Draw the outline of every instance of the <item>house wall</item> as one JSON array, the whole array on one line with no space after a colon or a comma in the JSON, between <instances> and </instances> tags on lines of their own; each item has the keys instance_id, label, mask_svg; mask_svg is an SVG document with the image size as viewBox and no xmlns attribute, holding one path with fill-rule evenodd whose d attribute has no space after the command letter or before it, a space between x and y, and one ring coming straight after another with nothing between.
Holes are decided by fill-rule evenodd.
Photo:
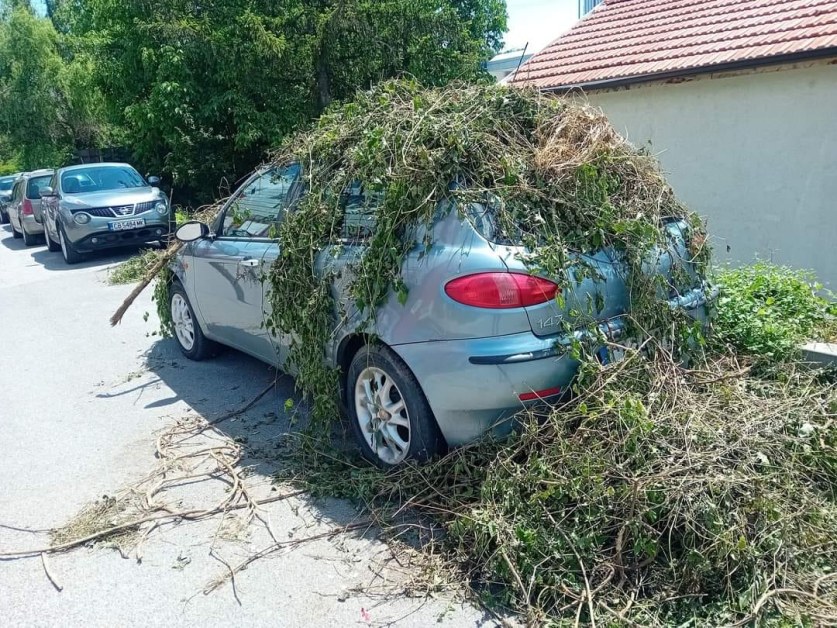
<instances>
[{"instance_id":1,"label":"house wall","mask_svg":"<svg viewBox=\"0 0 837 628\"><path fill-rule=\"evenodd\" d=\"M710 76L676 84L654 84L586 95L591 103L601 107L616 127L636 145L648 145L658 155L678 196L691 208L707 218L717 260L742 263L758 258L814 270L825 285L837 290L837 65L819 62L800 67L782 68L736 75Z\"/></svg>"}]
</instances>

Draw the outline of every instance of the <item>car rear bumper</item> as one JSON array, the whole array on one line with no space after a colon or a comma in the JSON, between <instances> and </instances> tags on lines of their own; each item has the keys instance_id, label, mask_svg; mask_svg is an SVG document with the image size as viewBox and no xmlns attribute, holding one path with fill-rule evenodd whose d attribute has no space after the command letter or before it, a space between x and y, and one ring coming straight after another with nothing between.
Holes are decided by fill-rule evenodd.
<instances>
[{"instance_id":1,"label":"car rear bumper","mask_svg":"<svg viewBox=\"0 0 837 628\"><path fill-rule=\"evenodd\" d=\"M34 215L28 215L24 216L21 216L21 229L25 229L26 233L33 235L39 235L44 233L44 229L42 224L36 221Z\"/></svg>"},{"instance_id":2,"label":"car rear bumper","mask_svg":"<svg viewBox=\"0 0 837 628\"><path fill-rule=\"evenodd\" d=\"M512 430L514 415L527 406L539 401L538 392L545 391L544 398L555 397L570 385L578 367L578 362L562 353L555 338L539 338L528 332L520 334L479 339L438 341L400 345L393 347L414 373L425 394L448 444L454 446L469 443L488 433L501 438ZM522 356L499 363L481 362L498 356ZM520 395L527 397L526 401L521 400Z\"/></svg>"},{"instance_id":3,"label":"car rear bumper","mask_svg":"<svg viewBox=\"0 0 837 628\"><path fill-rule=\"evenodd\" d=\"M477 339L438 341L397 345L393 347L414 373L425 394L441 430L449 445L456 446L470 443L485 434L502 437L513 429L515 414L530 405L554 398L568 390L578 370L579 362L570 356L569 349L575 339L592 336L591 332L579 330L574 333L540 337L531 332ZM669 302L670 307L684 310L697 320L706 321L706 305L718 297L718 290L705 284ZM618 317L599 324L600 335L616 342L625 335L626 318Z\"/></svg>"}]
</instances>

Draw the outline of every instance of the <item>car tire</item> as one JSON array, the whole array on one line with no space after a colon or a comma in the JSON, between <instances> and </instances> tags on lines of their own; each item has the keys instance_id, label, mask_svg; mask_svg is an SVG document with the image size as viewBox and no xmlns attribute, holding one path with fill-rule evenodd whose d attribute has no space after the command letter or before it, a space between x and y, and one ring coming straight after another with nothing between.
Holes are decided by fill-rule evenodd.
<instances>
[{"instance_id":1,"label":"car tire","mask_svg":"<svg viewBox=\"0 0 837 628\"><path fill-rule=\"evenodd\" d=\"M416 378L407 366L391 349L381 345L369 344L362 347L353 358L347 373L346 393L349 416L355 436L365 458L382 468L391 468L408 461L425 462L445 449L445 443L428 402Z\"/></svg>"},{"instance_id":2,"label":"car tire","mask_svg":"<svg viewBox=\"0 0 837 628\"><path fill-rule=\"evenodd\" d=\"M206 338L202 331L185 290L179 282L174 282L171 286L169 293L169 303L174 329L174 336L180 349L184 356L193 361L201 361L214 355L217 347L216 343Z\"/></svg>"},{"instance_id":3,"label":"car tire","mask_svg":"<svg viewBox=\"0 0 837 628\"><path fill-rule=\"evenodd\" d=\"M44 231L44 236L46 245L49 252L56 252L61 249L60 244L56 243L51 237L47 228L45 224Z\"/></svg>"},{"instance_id":4,"label":"car tire","mask_svg":"<svg viewBox=\"0 0 837 628\"><path fill-rule=\"evenodd\" d=\"M73 246L72 242L67 237L62 226L58 224L59 240L59 245L65 262L69 265L75 264L81 261L83 257Z\"/></svg>"},{"instance_id":5,"label":"car tire","mask_svg":"<svg viewBox=\"0 0 837 628\"><path fill-rule=\"evenodd\" d=\"M10 225L12 230L13 236L15 239L19 239L23 237L21 233L15 229L14 225L10 220Z\"/></svg>"},{"instance_id":6,"label":"car tire","mask_svg":"<svg viewBox=\"0 0 837 628\"><path fill-rule=\"evenodd\" d=\"M8 224L10 221L8 214L4 211L0 210L0 224Z\"/></svg>"},{"instance_id":7,"label":"car tire","mask_svg":"<svg viewBox=\"0 0 837 628\"><path fill-rule=\"evenodd\" d=\"M25 227L22 223L21 228L21 233L23 241L25 246L29 247L35 245L37 240L35 236L30 234L25 230Z\"/></svg>"}]
</instances>

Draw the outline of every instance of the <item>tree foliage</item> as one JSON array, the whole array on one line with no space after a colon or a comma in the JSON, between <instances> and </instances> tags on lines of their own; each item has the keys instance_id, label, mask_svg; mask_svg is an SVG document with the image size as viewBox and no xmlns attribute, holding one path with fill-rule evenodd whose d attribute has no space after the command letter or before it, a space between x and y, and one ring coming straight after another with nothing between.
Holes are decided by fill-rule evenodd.
<instances>
[{"instance_id":1,"label":"tree foliage","mask_svg":"<svg viewBox=\"0 0 837 628\"><path fill-rule=\"evenodd\" d=\"M92 147L101 143L105 134L103 118L103 99L92 82L94 64L88 52L78 48L74 40L58 33L50 20L36 16L26 2L5 3L0 22L0 148L0 158L5 162L15 164L15 168L31 169L59 165L70 157L74 149Z\"/></svg>"},{"instance_id":2,"label":"tree foliage","mask_svg":"<svg viewBox=\"0 0 837 628\"><path fill-rule=\"evenodd\" d=\"M189 0L50 0L47 9L57 32L70 33L97 62L89 67L106 98L108 116L146 167L171 173L176 184L189 188L201 201L216 195L219 179L239 177L265 158L265 152L301 124L320 114L334 100L342 100L384 78L409 73L428 85L444 84L453 79L475 79L482 75L481 64L499 47L506 21L504 0L209 0L199 3Z\"/></svg>"}]
</instances>

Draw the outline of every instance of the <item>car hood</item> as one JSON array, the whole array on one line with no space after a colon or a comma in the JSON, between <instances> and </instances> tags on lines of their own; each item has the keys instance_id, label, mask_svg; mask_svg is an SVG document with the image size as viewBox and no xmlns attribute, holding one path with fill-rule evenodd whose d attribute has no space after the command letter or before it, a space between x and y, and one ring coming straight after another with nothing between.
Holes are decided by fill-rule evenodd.
<instances>
[{"instance_id":1,"label":"car hood","mask_svg":"<svg viewBox=\"0 0 837 628\"><path fill-rule=\"evenodd\" d=\"M150 187L85 193L80 194L64 195L61 200L62 204L71 209L78 209L127 205L158 200L167 198L159 189Z\"/></svg>"}]
</instances>

